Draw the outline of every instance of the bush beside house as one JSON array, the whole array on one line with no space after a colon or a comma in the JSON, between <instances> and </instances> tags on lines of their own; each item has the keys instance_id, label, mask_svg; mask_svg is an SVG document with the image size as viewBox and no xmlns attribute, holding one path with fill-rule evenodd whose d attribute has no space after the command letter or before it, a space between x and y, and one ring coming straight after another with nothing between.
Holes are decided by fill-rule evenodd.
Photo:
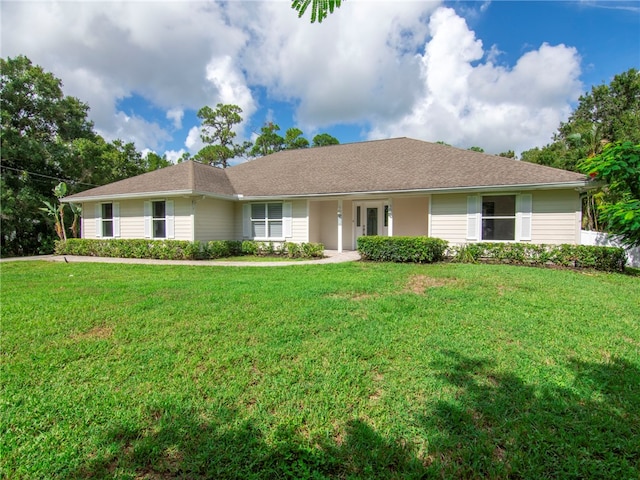
<instances>
[{"instance_id":1,"label":"bush beside house","mask_svg":"<svg viewBox=\"0 0 640 480\"><path fill-rule=\"evenodd\" d=\"M173 260L207 260L245 255L264 256L283 256L289 258L322 258L324 254L324 245L316 243L306 243L300 244L246 241L210 241L205 243L175 240L119 239L100 240L92 239L68 239L56 242L55 253L59 255L71 255L105 257L154 259Z\"/></svg>"},{"instance_id":2,"label":"bush beside house","mask_svg":"<svg viewBox=\"0 0 640 480\"><path fill-rule=\"evenodd\" d=\"M447 258L452 261L466 263L484 262L536 266L555 266L573 268L591 268L604 271L625 271L626 254L623 248L566 244L558 245L519 243L497 243L489 242L473 243L448 247L448 243L441 239L426 237L381 237L371 236L358 238L358 250L364 260L402 262L427 263L439 261Z\"/></svg>"}]
</instances>

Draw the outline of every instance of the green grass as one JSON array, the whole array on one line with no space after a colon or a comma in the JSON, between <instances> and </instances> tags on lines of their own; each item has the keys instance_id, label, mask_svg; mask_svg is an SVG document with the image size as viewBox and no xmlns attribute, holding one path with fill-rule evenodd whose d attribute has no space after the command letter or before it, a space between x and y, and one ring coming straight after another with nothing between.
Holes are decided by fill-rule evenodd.
<instances>
[{"instance_id":1,"label":"green grass","mask_svg":"<svg viewBox=\"0 0 640 480\"><path fill-rule=\"evenodd\" d=\"M490 265L440 264L426 266L361 263L254 268L22 262L1 264L2 299L0 476L4 478L557 478L639 478L640 469L640 278L622 275Z\"/></svg>"}]
</instances>

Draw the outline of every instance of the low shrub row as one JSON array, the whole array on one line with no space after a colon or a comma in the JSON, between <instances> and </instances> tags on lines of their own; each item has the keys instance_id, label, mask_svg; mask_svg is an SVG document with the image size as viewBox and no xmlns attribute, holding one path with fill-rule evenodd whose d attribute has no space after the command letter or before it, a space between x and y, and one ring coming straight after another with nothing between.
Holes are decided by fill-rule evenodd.
<instances>
[{"instance_id":1,"label":"low shrub row","mask_svg":"<svg viewBox=\"0 0 640 480\"><path fill-rule=\"evenodd\" d=\"M358 238L358 251L363 259L377 261L428 263L448 259L455 262L468 263L482 262L540 266L555 266L575 268L591 268L604 271L625 271L626 254L623 248L564 244L560 245L517 243L472 243L459 246L448 246L447 242L438 238L424 237L395 237L367 236Z\"/></svg>"},{"instance_id":2,"label":"low shrub row","mask_svg":"<svg viewBox=\"0 0 640 480\"><path fill-rule=\"evenodd\" d=\"M439 261L443 259L448 243L447 241L437 238L419 236L415 237L403 236L394 237L374 236L364 236L358 238L357 245L358 251L363 259L375 261L407 262L422 263L430 263Z\"/></svg>"},{"instance_id":3,"label":"low shrub row","mask_svg":"<svg viewBox=\"0 0 640 480\"><path fill-rule=\"evenodd\" d=\"M604 271L624 271L626 262L626 254L623 248L583 245L574 245L564 244L558 245L518 243L470 243L462 246L452 247L447 251L447 256L454 261L467 263L480 262L504 263L537 266L556 266L576 268L591 268Z\"/></svg>"},{"instance_id":4,"label":"low shrub row","mask_svg":"<svg viewBox=\"0 0 640 480\"><path fill-rule=\"evenodd\" d=\"M250 255L260 256L279 255L291 258L322 258L324 254L324 245L315 243L280 243L248 241L223 241L195 242L176 240L119 239L69 239L56 242L55 253L59 255L71 255L105 257L161 259L172 260L202 260L224 258L235 256Z\"/></svg>"}]
</instances>

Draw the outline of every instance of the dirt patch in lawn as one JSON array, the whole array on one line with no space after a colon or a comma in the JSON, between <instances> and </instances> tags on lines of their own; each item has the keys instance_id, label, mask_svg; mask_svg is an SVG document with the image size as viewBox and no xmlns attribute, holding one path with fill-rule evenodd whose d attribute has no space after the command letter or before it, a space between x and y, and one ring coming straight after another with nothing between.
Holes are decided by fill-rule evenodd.
<instances>
[{"instance_id":1,"label":"dirt patch in lawn","mask_svg":"<svg viewBox=\"0 0 640 480\"><path fill-rule=\"evenodd\" d=\"M73 335L72 338L75 340L100 339L106 339L111 337L113 333L113 328L105 326L97 326L85 332Z\"/></svg>"},{"instance_id":2,"label":"dirt patch in lawn","mask_svg":"<svg viewBox=\"0 0 640 480\"><path fill-rule=\"evenodd\" d=\"M340 293L332 294L328 295L329 298L340 299L345 299L355 301L361 301L369 299L378 297L378 294L373 294L358 292L350 292L346 293Z\"/></svg>"},{"instance_id":3,"label":"dirt patch in lawn","mask_svg":"<svg viewBox=\"0 0 640 480\"><path fill-rule=\"evenodd\" d=\"M412 275L408 280L405 287L404 292L413 293L420 295L423 295L427 289L446 286L455 284L458 282L456 279L431 277L426 275L419 274L417 275Z\"/></svg>"}]
</instances>

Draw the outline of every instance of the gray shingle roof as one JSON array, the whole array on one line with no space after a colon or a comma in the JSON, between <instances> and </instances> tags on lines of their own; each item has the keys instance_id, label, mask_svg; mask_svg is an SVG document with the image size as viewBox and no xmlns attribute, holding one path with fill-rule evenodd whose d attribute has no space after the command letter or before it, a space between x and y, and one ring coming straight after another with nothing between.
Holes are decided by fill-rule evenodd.
<instances>
[{"instance_id":1,"label":"gray shingle roof","mask_svg":"<svg viewBox=\"0 0 640 480\"><path fill-rule=\"evenodd\" d=\"M67 197L71 201L93 196L135 194L150 192L189 191L222 195L240 194L246 197L333 194L355 192L385 192L483 187L576 184L585 183L585 176L577 173L505 158L407 138L384 140L284 151L234 166L224 170L190 161Z\"/></svg>"},{"instance_id":2,"label":"gray shingle roof","mask_svg":"<svg viewBox=\"0 0 640 480\"><path fill-rule=\"evenodd\" d=\"M66 200L71 202L94 197L110 197L139 196L150 195L161 192L166 194L171 192L207 194L226 196L233 196L235 193L224 170L192 161L187 161L175 165L84 191L80 193L66 197Z\"/></svg>"}]
</instances>

